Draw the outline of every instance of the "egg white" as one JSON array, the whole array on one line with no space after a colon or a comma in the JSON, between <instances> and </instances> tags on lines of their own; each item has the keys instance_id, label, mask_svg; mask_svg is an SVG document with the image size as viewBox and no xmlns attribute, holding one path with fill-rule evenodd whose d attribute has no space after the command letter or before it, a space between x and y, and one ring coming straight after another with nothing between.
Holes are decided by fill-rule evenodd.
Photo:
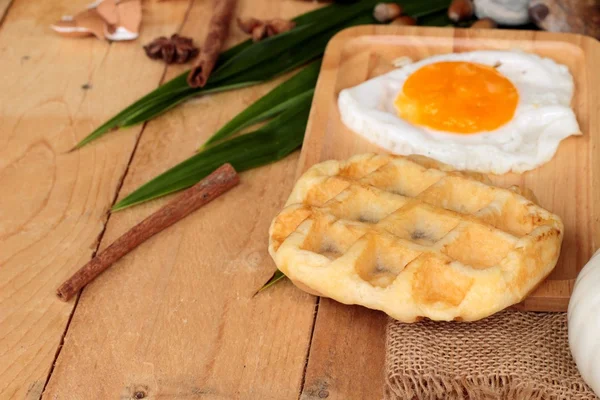
<instances>
[{"instance_id":1,"label":"egg white","mask_svg":"<svg viewBox=\"0 0 600 400\"><path fill-rule=\"evenodd\" d=\"M357 86L341 91L337 102L343 123L353 131L392 153L403 155L416 154L427 156L461 169L500 174L512 171L519 173L538 167L553 157L561 140L569 136L581 134L574 112L570 107L574 89L573 79L567 67L549 59L518 51L476 51L439 55L428 58L367 81ZM427 127L414 125L398 116L394 101L409 76L415 71L425 65L442 61L461 61L472 62L496 67L497 71L511 81L518 90L519 100L513 118L498 129L471 134L460 134L435 130Z\"/></svg>"}]
</instances>

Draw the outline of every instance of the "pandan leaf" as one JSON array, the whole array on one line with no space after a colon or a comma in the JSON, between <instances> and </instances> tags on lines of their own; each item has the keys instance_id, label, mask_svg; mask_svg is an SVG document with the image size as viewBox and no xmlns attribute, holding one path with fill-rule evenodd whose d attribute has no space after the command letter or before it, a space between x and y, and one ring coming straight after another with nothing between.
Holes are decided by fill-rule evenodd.
<instances>
[{"instance_id":1,"label":"pandan leaf","mask_svg":"<svg viewBox=\"0 0 600 400\"><path fill-rule=\"evenodd\" d=\"M378 0L363 0L349 4L335 4L303 14L293 19L297 24L297 28L255 44L248 40L222 53L215 69L204 88L195 89L188 86L186 80L187 72L183 73L135 102L100 126L74 147L80 148L116 128L130 126L152 119L193 96L229 90L264 82L322 56L327 43L339 31L351 26L375 23L372 17L372 10ZM396 2L402 4L405 14L417 17L423 17L447 8L450 0L405 0Z\"/></svg>"},{"instance_id":2,"label":"pandan leaf","mask_svg":"<svg viewBox=\"0 0 600 400\"><path fill-rule=\"evenodd\" d=\"M305 97L312 97L320 69L321 62L319 60L314 62L294 76L276 87L247 108L226 124L208 139L202 147L205 148L251 125L261 122L274 116L287 109L296 107L300 103L304 102Z\"/></svg>"},{"instance_id":3,"label":"pandan leaf","mask_svg":"<svg viewBox=\"0 0 600 400\"><path fill-rule=\"evenodd\" d=\"M240 52L225 63L213 74L213 80L218 81L235 75L257 65L266 65L273 62L280 62L281 54L293 49L299 50L302 47L307 47L306 41L325 32L331 31L333 28L346 25L346 22L356 19L359 17L370 16L376 2L370 1L362 1L351 6L341 7L337 13L330 15L327 21L320 21L323 23L309 23L305 25L301 25L296 28L282 34L276 35L265 40L260 41L251 47L251 51Z\"/></svg>"},{"instance_id":4,"label":"pandan leaf","mask_svg":"<svg viewBox=\"0 0 600 400\"><path fill-rule=\"evenodd\" d=\"M274 273L272 277L258 290L256 294L257 294L272 286L281 280L287 277L286 276L286 275L278 269L274 272Z\"/></svg>"},{"instance_id":5,"label":"pandan leaf","mask_svg":"<svg viewBox=\"0 0 600 400\"><path fill-rule=\"evenodd\" d=\"M255 131L215 145L208 150L196 154L143 185L123 199L113 207L113 211L119 210L187 188L198 182L224 163L230 163L239 172L274 162L280 160L299 147L302 143L312 100L311 95L295 107L284 111L271 121L261 128Z\"/></svg>"}]
</instances>

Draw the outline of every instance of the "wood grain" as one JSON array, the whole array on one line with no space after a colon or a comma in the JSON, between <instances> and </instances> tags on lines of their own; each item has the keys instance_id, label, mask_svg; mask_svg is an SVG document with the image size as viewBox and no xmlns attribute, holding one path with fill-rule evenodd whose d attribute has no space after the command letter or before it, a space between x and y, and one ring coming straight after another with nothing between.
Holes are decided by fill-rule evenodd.
<instances>
[{"instance_id":1,"label":"wood grain","mask_svg":"<svg viewBox=\"0 0 600 400\"><path fill-rule=\"evenodd\" d=\"M66 152L94 127L136 98L156 86L165 67L150 62L134 43L113 44L93 39L70 40L54 35L48 26L64 14L71 14L84 7L89 1L32 2L25 0L14 0L0 32L0 92L4 98L0 105L0 185L2 192L0 199L0 398L32 399L40 397L74 304L58 302L54 293L56 286L90 258L97 247L97 241L104 228L107 213L127 166L139 128L124 132L74 153ZM145 22L143 41L165 30L175 29L183 20L186 5L174 3L168 6L156 5L156 15Z\"/></svg>"},{"instance_id":2,"label":"wood grain","mask_svg":"<svg viewBox=\"0 0 600 400\"><path fill-rule=\"evenodd\" d=\"M0 21L2 21L11 4L13 0L0 0ZM1 22L0 23L1 26Z\"/></svg>"},{"instance_id":3,"label":"wood grain","mask_svg":"<svg viewBox=\"0 0 600 400\"><path fill-rule=\"evenodd\" d=\"M562 254L556 269L542 286L517 307L525 310L548 311L565 311L575 278L599 243L600 190L592 191L591 187L600 187L600 163L590 161L600 156L598 148L599 128L597 122L600 104L597 92L588 88L600 87L600 79L594 72L600 57L600 45L593 39L581 36L519 31L458 30L447 28L384 27L362 26L340 32L329 44L324 59L298 168L298 175L314 164L331 158L342 159L357 153L382 150L352 132L341 123L336 103L339 91L394 69L390 61L402 55L416 60L435 54L483 49L505 49L518 48L552 58L568 65L575 78L576 94L573 103L584 136L565 140L553 160L540 168L520 176L515 174L491 178L500 185L520 184L532 189L542 204L561 216L565 224L565 237ZM316 321L302 399L316 399L324 396L328 399L382 398L384 349L383 340L386 317L380 312L341 305L331 300L322 299Z\"/></svg>"},{"instance_id":4,"label":"wood grain","mask_svg":"<svg viewBox=\"0 0 600 400\"><path fill-rule=\"evenodd\" d=\"M243 173L239 186L148 241L117 263L84 290L45 394L43 398L130 398L137 392L151 399L293 399L299 396L313 319L315 299L285 282L253 298L256 290L269 279L275 268L267 252L267 232L270 221L282 206L293 185L298 154L276 164ZM195 99L149 123L145 129L119 196L123 197L141 184L191 155L219 127L275 85L271 84ZM272 0L258 2L248 0L238 3L238 15L287 18L316 7L312 3ZM169 200L162 199L111 215L101 248ZM211 2L196 1L181 34L197 38L204 38ZM231 27L230 44L245 37L236 27ZM182 67L169 68L169 78L181 72Z\"/></svg>"}]
</instances>

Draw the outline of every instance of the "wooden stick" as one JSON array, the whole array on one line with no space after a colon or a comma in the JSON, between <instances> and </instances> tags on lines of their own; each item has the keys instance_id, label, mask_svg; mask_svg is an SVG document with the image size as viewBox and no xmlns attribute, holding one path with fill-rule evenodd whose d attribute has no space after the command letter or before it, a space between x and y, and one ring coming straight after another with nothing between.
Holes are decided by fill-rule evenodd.
<instances>
[{"instance_id":1,"label":"wooden stick","mask_svg":"<svg viewBox=\"0 0 600 400\"><path fill-rule=\"evenodd\" d=\"M203 87L206 83L220 53L228 34L229 28L236 2L236 0L214 0L214 10L209 25L209 30L199 56L189 74L187 79L188 83L191 87Z\"/></svg>"},{"instance_id":2,"label":"wooden stick","mask_svg":"<svg viewBox=\"0 0 600 400\"><path fill-rule=\"evenodd\" d=\"M143 242L224 193L239 183L239 177L233 167L229 164L224 164L204 179L184 192L183 194L152 214L123 235L102 252L80 269L57 289L57 295L62 301L67 301L110 266Z\"/></svg>"}]
</instances>

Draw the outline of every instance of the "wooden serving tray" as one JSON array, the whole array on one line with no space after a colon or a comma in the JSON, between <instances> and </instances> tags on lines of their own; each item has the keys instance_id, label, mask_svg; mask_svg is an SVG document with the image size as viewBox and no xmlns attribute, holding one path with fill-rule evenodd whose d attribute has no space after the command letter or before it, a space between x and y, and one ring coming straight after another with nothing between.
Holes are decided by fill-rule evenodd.
<instances>
[{"instance_id":1,"label":"wooden serving tray","mask_svg":"<svg viewBox=\"0 0 600 400\"><path fill-rule=\"evenodd\" d=\"M517 308L534 311L566 311L576 276L600 243L600 128L599 124L600 106L600 43L592 38L579 35L528 31L523 31L381 26L359 26L342 31L331 40L326 50L299 163L298 175L314 164L329 159L344 159L356 153L384 151L354 133L341 123L337 106L337 98L340 91L387 72L393 69L392 60L405 55L416 61L437 54L488 49L518 49L550 58L568 66L575 81L575 95L572 103L584 136L568 138L561 143L555 157L545 165L523 174L509 174L491 177L494 183L503 186L515 184L531 188L542 206L557 214L564 220L565 232L561 255L554 272Z\"/></svg>"}]
</instances>

